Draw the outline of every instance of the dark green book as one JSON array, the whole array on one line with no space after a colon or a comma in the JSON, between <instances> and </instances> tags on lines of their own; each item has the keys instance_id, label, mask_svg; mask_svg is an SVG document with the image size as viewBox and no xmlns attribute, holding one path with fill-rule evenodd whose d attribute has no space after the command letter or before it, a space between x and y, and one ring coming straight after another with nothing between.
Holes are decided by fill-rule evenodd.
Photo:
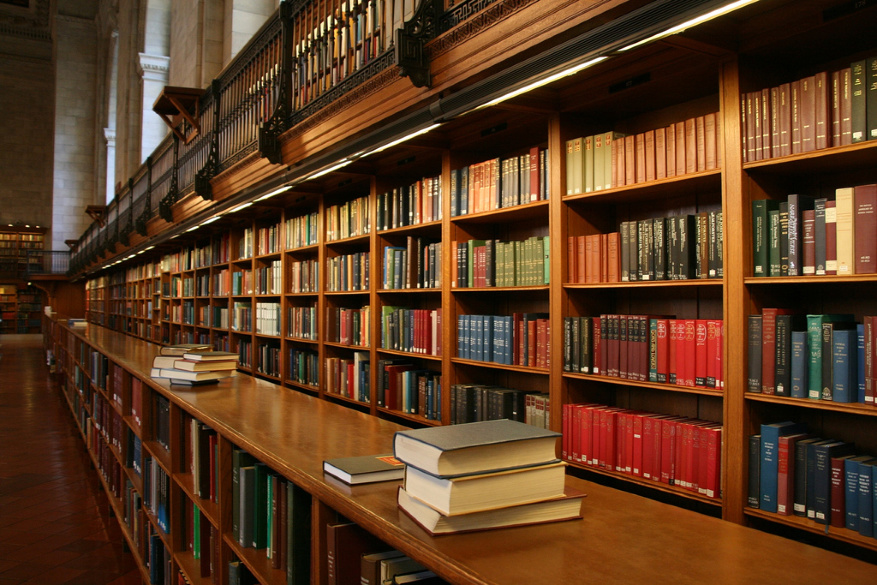
<instances>
[{"instance_id":1,"label":"dark green book","mask_svg":"<svg viewBox=\"0 0 877 585\"><path fill-rule=\"evenodd\" d=\"M241 468L252 466L255 462L255 458L252 455L241 449L234 449L232 453L232 530L233 534L239 543L243 543L241 519L241 497L240 472Z\"/></svg>"},{"instance_id":2,"label":"dark green book","mask_svg":"<svg viewBox=\"0 0 877 585\"><path fill-rule=\"evenodd\" d=\"M404 465L390 454L384 454L359 456L328 459L323 462L323 468L324 472L352 485L357 484L396 480L402 478L404 474Z\"/></svg>"},{"instance_id":3,"label":"dark green book","mask_svg":"<svg viewBox=\"0 0 877 585\"><path fill-rule=\"evenodd\" d=\"M752 244L753 256L753 275L757 277L770 276L770 224L769 211L780 209L777 201L766 199L752 201L752 234L753 240Z\"/></svg>"},{"instance_id":4,"label":"dark green book","mask_svg":"<svg viewBox=\"0 0 877 585\"><path fill-rule=\"evenodd\" d=\"M268 479L269 475L268 468L264 463L258 462L254 465L253 492L253 498L252 502L253 518L252 522L253 526L252 533L251 546L257 549L264 549L267 545L267 521L268 499Z\"/></svg>"},{"instance_id":5,"label":"dark green book","mask_svg":"<svg viewBox=\"0 0 877 585\"><path fill-rule=\"evenodd\" d=\"M851 120L852 143L862 142L868 139L867 132L867 85L866 60L862 60L851 63L851 110L850 114Z\"/></svg>"}]
</instances>

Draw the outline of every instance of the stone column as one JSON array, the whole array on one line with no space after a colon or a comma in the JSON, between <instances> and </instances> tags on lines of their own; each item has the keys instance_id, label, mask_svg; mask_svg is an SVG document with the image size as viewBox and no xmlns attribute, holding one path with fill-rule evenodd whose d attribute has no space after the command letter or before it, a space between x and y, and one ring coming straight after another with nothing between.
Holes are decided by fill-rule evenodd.
<instances>
[{"instance_id":1,"label":"stone column","mask_svg":"<svg viewBox=\"0 0 877 585\"><path fill-rule=\"evenodd\" d=\"M152 111L152 106L162 90L168 84L169 57L165 56L139 53L138 72L142 80L143 111L142 122L141 155L141 162L145 160L154 150L165 136L169 130L159 116Z\"/></svg>"}]
</instances>

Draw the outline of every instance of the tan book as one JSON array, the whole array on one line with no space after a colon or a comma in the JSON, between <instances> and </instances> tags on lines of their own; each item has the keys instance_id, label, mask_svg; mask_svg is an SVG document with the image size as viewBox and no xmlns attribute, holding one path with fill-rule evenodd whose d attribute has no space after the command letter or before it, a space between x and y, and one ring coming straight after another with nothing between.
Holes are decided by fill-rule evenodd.
<instances>
[{"instance_id":1,"label":"tan book","mask_svg":"<svg viewBox=\"0 0 877 585\"><path fill-rule=\"evenodd\" d=\"M705 124L705 116L699 116L695 118L696 161L696 171L699 172L706 170L706 151Z\"/></svg>"},{"instance_id":2,"label":"tan book","mask_svg":"<svg viewBox=\"0 0 877 585\"><path fill-rule=\"evenodd\" d=\"M667 178L676 176L676 140L675 125L669 125L665 130L666 160L665 158L666 174Z\"/></svg>"},{"instance_id":3,"label":"tan book","mask_svg":"<svg viewBox=\"0 0 877 585\"><path fill-rule=\"evenodd\" d=\"M717 113L711 113L704 116L704 166L705 170L713 170L718 168L717 157L717 146L718 148L716 126Z\"/></svg>"},{"instance_id":4,"label":"tan book","mask_svg":"<svg viewBox=\"0 0 877 585\"><path fill-rule=\"evenodd\" d=\"M644 141L645 143L645 181L654 181L656 178L656 138L654 129L644 133L645 135Z\"/></svg>"},{"instance_id":5,"label":"tan book","mask_svg":"<svg viewBox=\"0 0 877 585\"><path fill-rule=\"evenodd\" d=\"M655 178L658 180L663 179L667 177L667 170L666 159L667 155L666 136L666 128L659 128L654 131L655 139Z\"/></svg>"},{"instance_id":6,"label":"tan book","mask_svg":"<svg viewBox=\"0 0 877 585\"><path fill-rule=\"evenodd\" d=\"M633 185L636 181L635 145L635 138L633 135L629 135L624 138L625 181L624 185Z\"/></svg>"},{"instance_id":7,"label":"tan book","mask_svg":"<svg viewBox=\"0 0 877 585\"><path fill-rule=\"evenodd\" d=\"M604 170L602 161L602 157L604 148L601 134L585 137L584 182L584 192L592 192L598 190L602 190L604 186Z\"/></svg>"},{"instance_id":8,"label":"tan book","mask_svg":"<svg viewBox=\"0 0 877 585\"><path fill-rule=\"evenodd\" d=\"M676 152L675 162L676 170L675 174L678 176L686 174L686 142L685 121L674 123L675 133L675 154Z\"/></svg>"},{"instance_id":9,"label":"tan book","mask_svg":"<svg viewBox=\"0 0 877 585\"><path fill-rule=\"evenodd\" d=\"M849 187L836 189L836 228L837 238L836 242L837 256L837 275L850 275L855 273L855 229L854 188Z\"/></svg>"},{"instance_id":10,"label":"tan book","mask_svg":"<svg viewBox=\"0 0 877 585\"><path fill-rule=\"evenodd\" d=\"M696 122L694 118L689 118L684 123L685 147L684 155L685 165L683 174L691 174L697 172L697 139Z\"/></svg>"},{"instance_id":11,"label":"tan book","mask_svg":"<svg viewBox=\"0 0 877 585\"><path fill-rule=\"evenodd\" d=\"M635 135L635 165L636 169L635 180L636 183L642 183L646 181L646 164L645 141L645 136L642 132Z\"/></svg>"}]
</instances>

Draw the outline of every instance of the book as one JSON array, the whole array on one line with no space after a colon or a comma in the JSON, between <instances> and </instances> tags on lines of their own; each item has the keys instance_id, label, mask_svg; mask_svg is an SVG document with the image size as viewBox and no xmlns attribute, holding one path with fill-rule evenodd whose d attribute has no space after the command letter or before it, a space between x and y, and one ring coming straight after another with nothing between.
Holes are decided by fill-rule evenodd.
<instances>
[{"instance_id":1,"label":"book","mask_svg":"<svg viewBox=\"0 0 877 585\"><path fill-rule=\"evenodd\" d=\"M769 253L770 249L770 211L779 211L779 202L774 200L760 199L752 202L752 228L753 276L760 277L770 275Z\"/></svg>"},{"instance_id":2,"label":"book","mask_svg":"<svg viewBox=\"0 0 877 585\"><path fill-rule=\"evenodd\" d=\"M176 359L172 367L178 369L193 372L218 371L223 370L231 370L236 369L238 364L237 359L228 361L200 361L185 359Z\"/></svg>"},{"instance_id":3,"label":"book","mask_svg":"<svg viewBox=\"0 0 877 585\"><path fill-rule=\"evenodd\" d=\"M397 499L399 507L407 514L422 528L433 535L518 526L567 520L581 518L581 509L585 494L568 487L564 492L563 497L536 502L465 514L450 516L442 514L413 496L400 486Z\"/></svg>"},{"instance_id":4,"label":"book","mask_svg":"<svg viewBox=\"0 0 877 585\"><path fill-rule=\"evenodd\" d=\"M855 274L855 256L856 226L855 221L854 188L837 188L835 197L836 209L836 243L837 275L843 275Z\"/></svg>"},{"instance_id":5,"label":"book","mask_svg":"<svg viewBox=\"0 0 877 585\"><path fill-rule=\"evenodd\" d=\"M748 345L747 364L748 368L747 383L747 390L750 392L762 393L762 315L748 315Z\"/></svg>"},{"instance_id":6,"label":"book","mask_svg":"<svg viewBox=\"0 0 877 585\"><path fill-rule=\"evenodd\" d=\"M359 582L361 570L361 559L364 554L388 550L390 548L376 537L354 523L348 522L326 524L326 553L327 581L329 585L345 585Z\"/></svg>"},{"instance_id":7,"label":"book","mask_svg":"<svg viewBox=\"0 0 877 585\"><path fill-rule=\"evenodd\" d=\"M187 353L198 351L212 351L213 349L212 345L206 344L176 344L172 345L164 346L160 348L160 355L165 356L182 356Z\"/></svg>"},{"instance_id":8,"label":"book","mask_svg":"<svg viewBox=\"0 0 877 585\"><path fill-rule=\"evenodd\" d=\"M555 447L560 433L531 426L520 422L504 419L491 421L481 421L464 424L399 431L394 435L394 454L396 458L427 473L442 477L448 477L471 473L494 471L547 462L555 460Z\"/></svg>"},{"instance_id":9,"label":"book","mask_svg":"<svg viewBox=\"0 0 877 585\"><path fill-rule=\"evenodd\" d=\"M397 550L389 550L385 551L364 554L361 558L360 573L360 585L382 585L381 576L381 564L383 560L405 557L404 553Z\"/></svg>"},{"instance_id":10,"label":"book","mask_svg":"<svg viewBox=\"0 0 877 585\"><path fill-rule=\"evenodd\" d=\"M806 425L789 421L779 423L761 424L760 467L760 491L759 506L761 510L777 513L777 490L779 437L785 435L798 434L806 431Z\"/></svg>"},{"instance_id":11,"label":"book","mask_svg":"<svg viewBox=\"0 0 877 585\"><path fill-rule=\"evenodd\" d=\"M197 361L201 362L216 361L222 362L227 361L236 361L239 357L237 353L231 352L206 350L202 351L194 350L196 351L188 351L183 354L183 359L190 361Z\"/></svg>"},{"instance_id":12,"label":"book","mask_svg":"<svg viewBox=\"0 0 877 585\"><path fill-rule=\"evenodd\" d=\"M163 368L159 369L153 368L151 371L151 377L156 378L168 378L176 380L198 381L211 380L217 380L223 378L236 376L237 371L233 370L201 371L197 372L177 369L175 368Z\"/></svg>"},{"instance_id":13,"label":"book","mask_svg":"<svg viewBox=\"0 0 877 585\"><path fill-rule=\"evenodd\" d=\"M380 455L371 455L328 459L323 462L323 471L351 485L384 481L390 481L404 478L404 464L390 454L382 454Z\"/></svg>"},{"instance_id":14,"label":"book","mask_svg":"<svg viewBox=\"0 0 877 585\"><path fill-rule=\"evenodd\" d=\"M563 496L566 463L555 460L551 462L499 471L447 477L438 477L409 465L405 468L404 488L409 494L441 513L448 516L495 509L513 505L534 502Z\"/></svg>"},{"instance_id":15,"label":"book","mask_svg":"<svg viewBox=\"0 0 877 585\"><path fill-rule=\"evenodd\" d=\"M856 274L871 273L877 272L877 184L854 186L854 269ZM877 88L872 92L877 96Z\"/></svg>"}]
</instances>

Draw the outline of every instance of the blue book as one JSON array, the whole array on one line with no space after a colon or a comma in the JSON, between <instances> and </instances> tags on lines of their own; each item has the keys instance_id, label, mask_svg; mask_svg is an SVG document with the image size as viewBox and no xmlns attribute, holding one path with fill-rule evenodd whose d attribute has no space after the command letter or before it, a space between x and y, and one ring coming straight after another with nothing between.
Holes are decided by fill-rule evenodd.
<instances>
[{"instance_id":1,"label":"blue book","mask_svg":"<svg viewBox=\"0 0 877 585\"><path fill-rule=\"evenodd\" d=\"M749 436L749 472L748 489L747 506L758 509L760 505L760 453L761 435L756 435Z\"/></svg>"},{"instance_id":2,"label":"blue book","mask_svg":"<svg viewBox=\"0 0 877 585\"><path fill-rule=\"evenodd\" d=\"M806 432L806 424L789 421L761 425L761 442L760 489L759 507L763 510L775 513L777 512L777 485L778 463L778 442L779 436Z\"/></svg>"},{"instance_id":3,"label":"blue book","mask_svg":"<svg viewBox=\"0 0 877 585\"><path fill-rule=\"evenodd\" d=\"M827 444L818 444L814 447L815 461L814 475L812 484L814 493L814 518L817 523L828 524L830 520L831 464L831 458L850 454L854 448L854 444L841 441L835 441Z\"/></svg>"},{"instance_id":4,"label":"blue book","mask_svg":"<svg viewBox=\"0 0 877 585\"><path fill-rule=\"evenodd\" d=\"M796 398L807 398L808 394L808 354L807 331L792 331L791 338L791 397Z\"/></svg>"},{"instance_id":5,"label":"blue book","mask_svg":"<svg viewBox=\"0 0 877 585\"><path fill-rule=\"evenodd\" d=\"M493 335L494 331L494 320L496 317L489 315L483 317L483 338L482 342L483 346L482 352L483 356L482 357L483 361L496 361L494 353L494 339Z\"/></svg>"},{"instance_id":6,"label":"blue book","mask_svg":"<svg viewBox=\"0 0 877 585\"><path fill-rule=\"evenodd\" d=\"M466 338L466 323L468 319L468 315L458 315L457 322L457 356L462 359L468 359L468 342Z\"/></svg>"},{"instance_id":7,"label":"blue book","mask_svg":"<svg viewBox=\"0 0 877 585\"><path fill-rule=\"evenodd\" d=\"M858 391L856 397L856 401L860 403L865 403L865 392L866 388L865 379L865 347L864 324L857 324L857 377Z\"/></svg>"},{"instance_id":8,"label":"blue book","mask_svg":"<svg viewBox=\"0 0 877 585\"><path fill-rule=\"evenodd\" d=\"M859 463L858 486L858 514L859 518L858 533L864 536L873 536L874 532L873 519L873 467L877 464L877 460L873 459Z\"/></svg>"},{"instance_id":9,"label":"blue book","mask_svg":"<svg viewBox=\"0 0 877 585\"><path fill-rule=\"evenodd\" d=\"M844 480L845 492L845 527L858 532L859 517L858 514L858 482L859 466L861 462L870 461L871 457L867 455L849 458L844 461L844 470L845 476Z\"/></svg>"},{"instance_id":10,"label":"blue book","mask_svg":"<svg viewBox=\"0 0 877 585\"><path fill-rule=\"evenodd\" d=\"M858 379L856 330L852 329L835 329L832 334L833 364L832 380L833 384L832 401L846 403L854 402L858 392L857 378Z\"/></svg>"},{"instance_id":11,"label":"blue book","mask_svg":"<svg viewBox=\"0 0 877 585\"><path fill-rule=\"evenodd\" d=\"M816 503L816 491L815 487L816 471L816 447L835 442L833 439L827 439L807 444L805 455L805 474L804 478L805 486L806 517L815 521Z\"/></svg>"}]
</instances>

